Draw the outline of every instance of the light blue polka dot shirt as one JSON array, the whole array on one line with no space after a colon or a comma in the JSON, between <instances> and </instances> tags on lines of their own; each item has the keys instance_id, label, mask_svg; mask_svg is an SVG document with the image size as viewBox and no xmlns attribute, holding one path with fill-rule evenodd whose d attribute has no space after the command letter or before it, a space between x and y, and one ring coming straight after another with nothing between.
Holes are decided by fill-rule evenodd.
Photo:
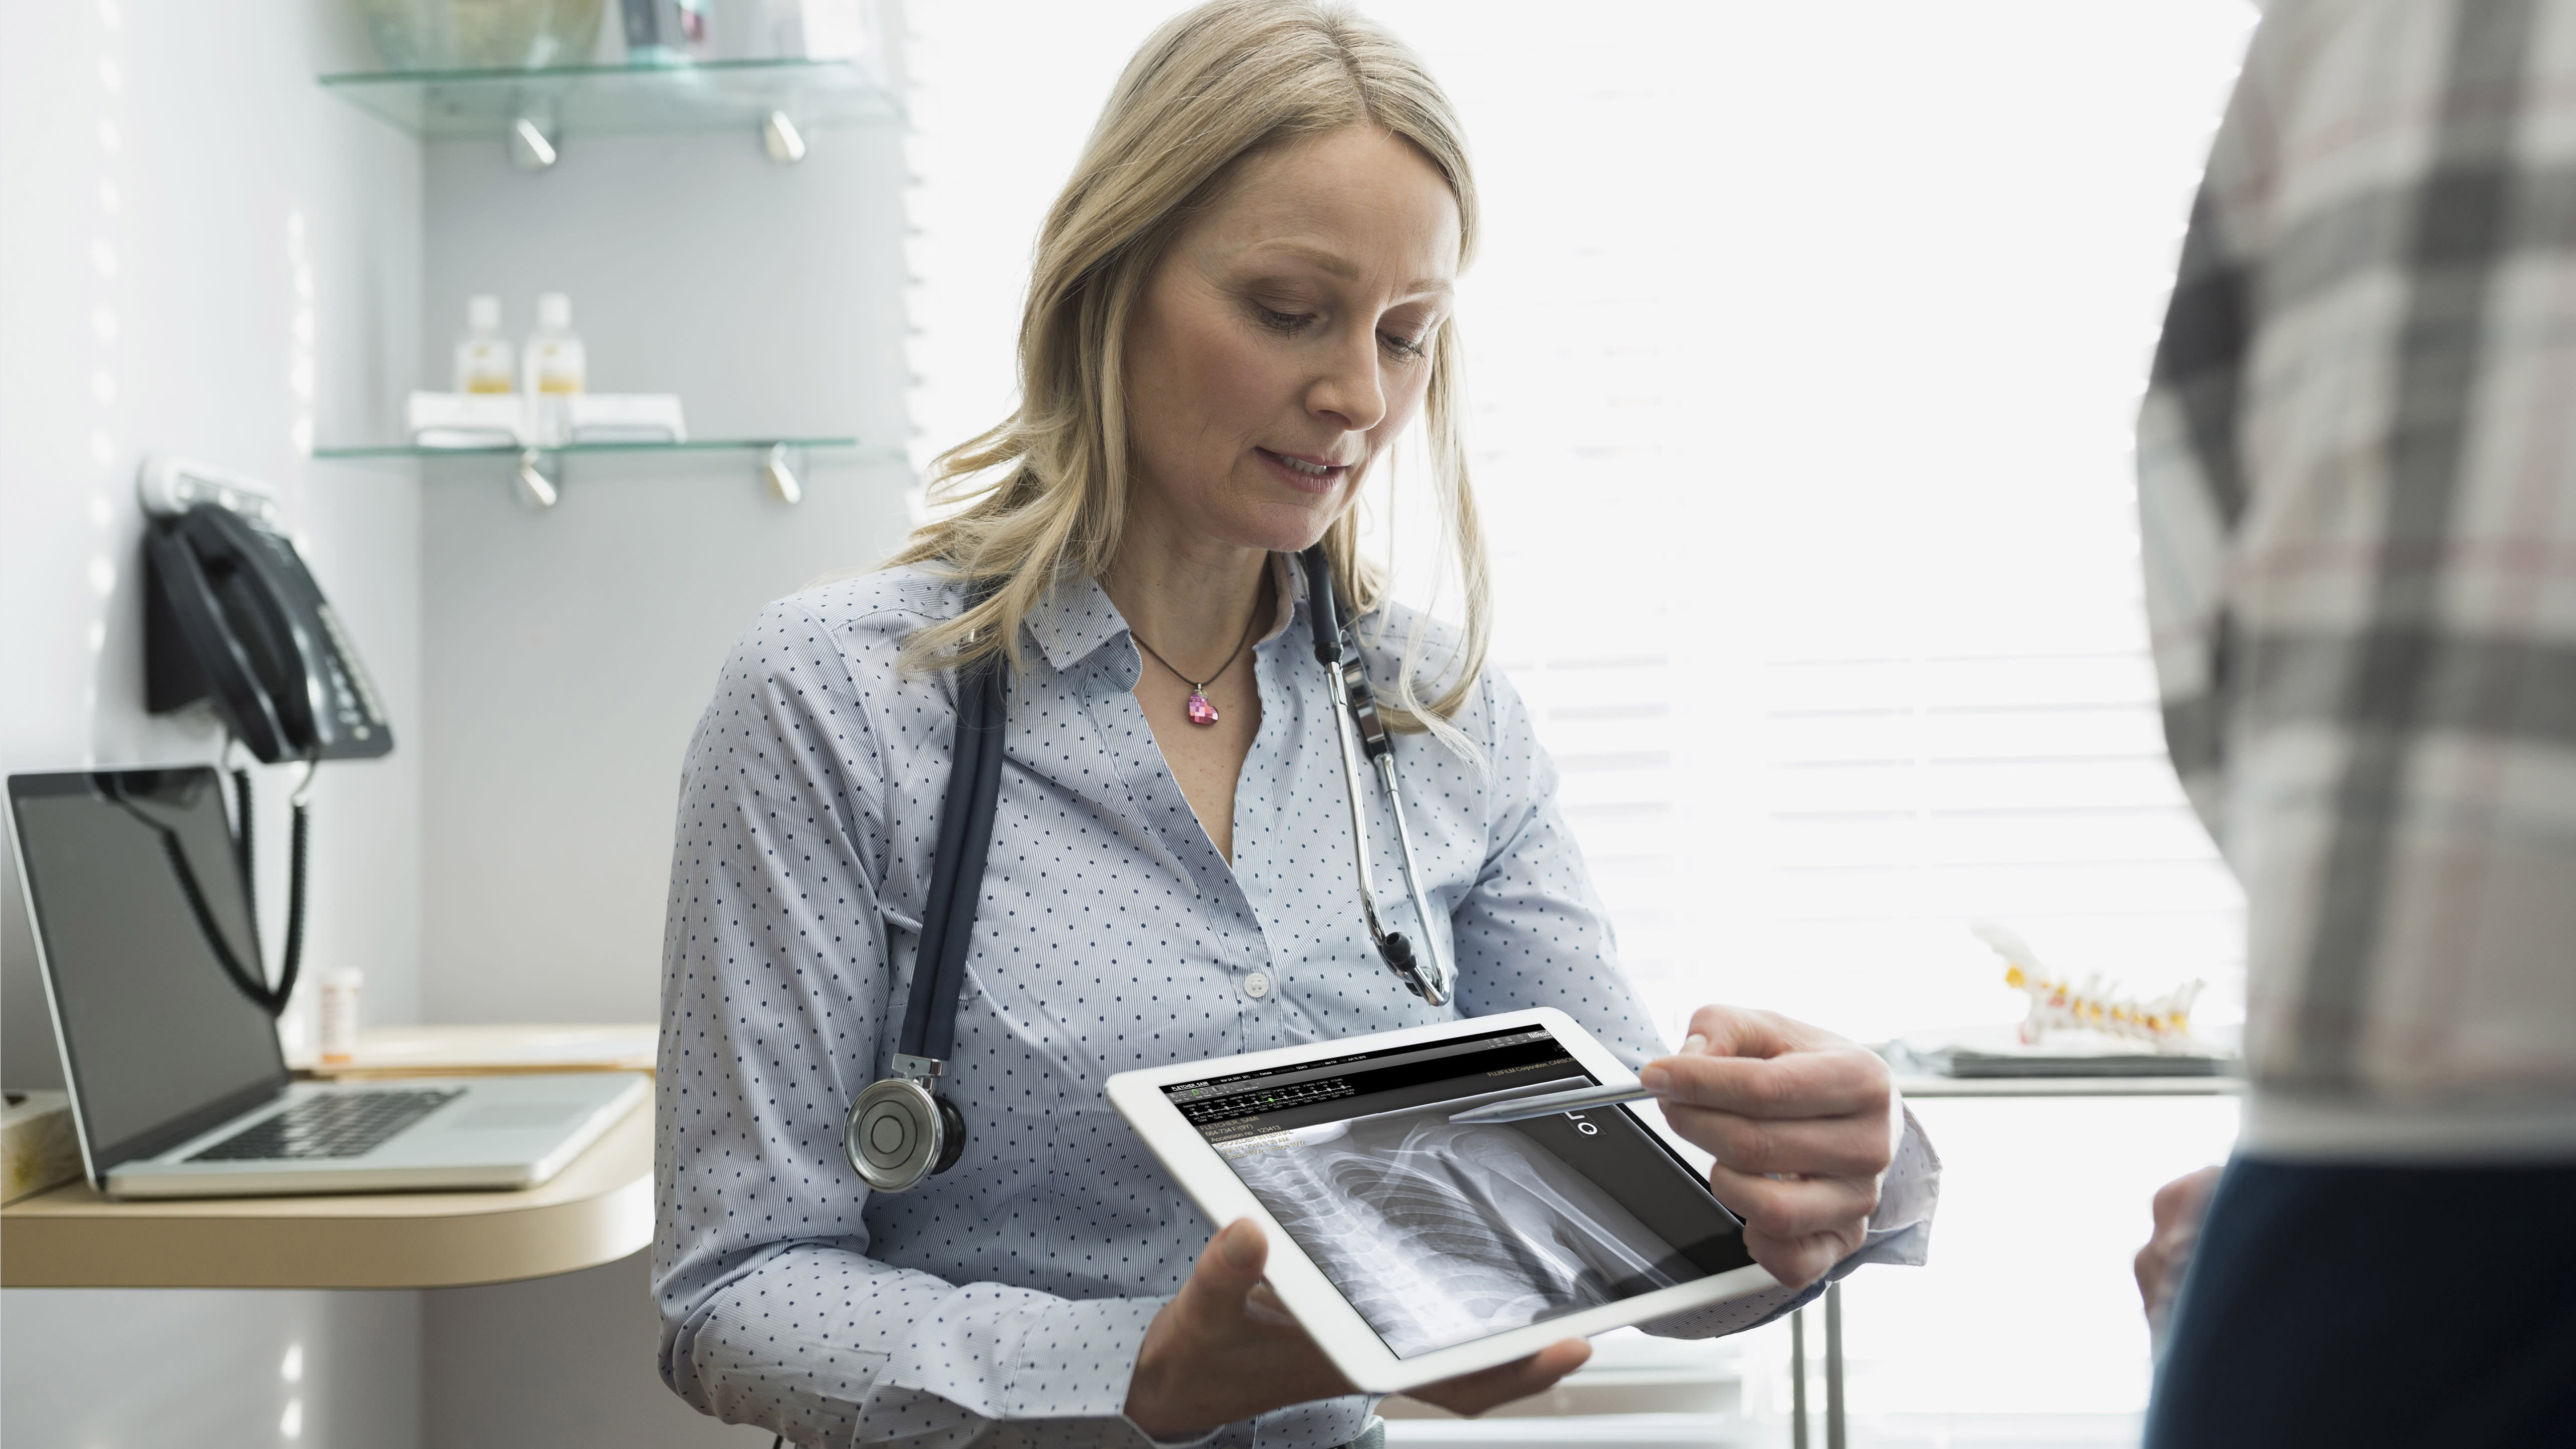
<instances>
[{"instance_id":1,"label":"light blue polka dot shirt","mask_svg":"<svg viewBox=\"0 0 2576 1449\"><path fill-rule=\"evenodd\" d=\"M1251 655L1263 716L1238 782L1231 865L1199 826L1131 692L1143 663L1108 596L1088 580L1063 585L1026 623L1026 669L1011 682L1005 770L944 1091L963 1109L971 1134L958 1166L901 1196L873 1196L845 1161L840 1141L848 1103L892 1067L947 778L955 702L949 674L899 675L898 648L912 630L961 611L962 586L916 570L892 570L800 594L767 607L726 663L684 769L666 932L657 1128L658 1225L654 1264L665 1381L701 1411L817 1444L1147 1444L1121 1411L1142 1334L1213 1232L1102 1096L1111 1073L1535 1006L1562 1008L1632 1067L1665 1049L1617 965L1611 928L1555 803L1556 775L1515 692L1490 670L1456 721L1482 757L1470 762L1424 734L1396 738L1420 864L1459 972L1453 1005L1433 1008L1403 989L1368 938L1354 881L1344 780L1297 569L1282 559L1280 616ZM1911 1128L1862 1261L1920 1261L1936 1167ZM1362 1432L1371 1403L1357 1396L1292 1407L1221 1429L1211 1442L1274 1449L1325 1449ZM1769 1293L1666 1328L1690 1334L1733 1331L1780 1310L1790 1295ZM1400 883L1390 818L1372 791L1375 879ZM1408 622L1399 616L1367 661L1383 689ZM1400 890L1391 891L1391 929L1417 930Z\"/></svg>"}]
</instances>

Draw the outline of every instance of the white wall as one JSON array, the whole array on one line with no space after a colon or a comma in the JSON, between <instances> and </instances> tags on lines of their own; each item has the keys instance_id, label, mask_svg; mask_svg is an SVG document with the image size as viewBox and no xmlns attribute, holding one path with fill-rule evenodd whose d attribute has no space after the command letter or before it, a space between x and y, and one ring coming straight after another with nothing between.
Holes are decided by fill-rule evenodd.
<instances>
[{"instance_id":1,"label":"white wall","mask_svg":"<svg viewBox=\"0 0 2576 1449\"><path fill-rule=\"evenodd\" d=\"M422 1443L420 1296L410 1292L348 1292L12 1290L0 1296L0 1342L5 1342L6 1392L0 1403L0 1441L30 1449L98 1449L185 1444L194 1449L305 1445L334 1449L412 1449Z\"/></svg>"},{"instance_id":2,"label":"white wall","mask_svg":"<svg viewBox=\"0 0 2576 1449\"><path fill-rule=\"evenodd\" d=\"M319 92L311 78L362 56L336 2L215 7L174 0L15 6L0 55L0 432L0 764L10 771L210 760L218 741L205 721L150 719L142 709L139 538L132 477L144 450L176 450L268 480L386 695L400 747L389 760L333 766L318 788L310 964L363 967L376 1015L401 1020L417 1010L420 686L417 486L404 474L347 474L303 459L306 440L385 428L384 401L406 382L418 350L419 170L417 145ZM201 1445L278 1444L287 1402L334 1446L418 1444L418 1296L409 1294L10 1291L0 1297L0 1440L26 1445L166 1443L175 1424ZM13 866L0 871L0 1072L13 1087L60 1080ZM265 920L282 920L283 771L267 771ZM285 1353L306 1345L301 1382L281 1380Z\"/></svg>"},{"instance_id":3,"label":"white wall","mask_svg":"<svg viewBox=\"0 0 2576 1449\"><path fill-rule=\"evenodd\" d=\"M313 464L309 445L392 437L402 392L444 378L446 346L468 291L497 291L521 329L541 288L571 292L598 389L681 392L697 433L850 433L893 451L903 446L901 140L895 127L815 131L803 166L772 167L749 136L566 140L563 165L542 176L509 170L496 143L421 144L319 92L315 73L375 63L336 0L244 9L125 0L32 11L0 59L6 353L0 360L0 756L11 770L210 759L219 741L204 720L152 720L142 712L136 459L148 448L179 450L271 481L389 700L400 745L389 760L328 770L318 800L311 962L365 969L369 1020L635 1020L654 1015L663 886L680 754L726 648L764 600L888 552L904 529L902 467L822 454L806 459L806 502L790 510L759 490L743 455L662 471L577 466L554 513L522 513L489 466ZM438 1293L427 1319L417 1294L11 1291L0 1301L6 1388L0 1438L28 1444L158 1442L177 1424L208 1445L281 1443L290 1400L309 1444L553 1444L613 1432L628 1447L734 1440L662 1390L652 1370L654 1322L639 1258L562 1279ZM6 889L0 1067L14 1086L60 1080L14 884ZM283 873L272 859L264 909L279 920ZM304 1378L286 1385L280 1365L302 1343Z\"/></svg>"},{"instance_id":4,"label":"white wall","mask_svg":"<svg viewBox=\"0 0 2576 1449\"><path fill-rule=\"evenodd\" d=\"M587 457L571 462L556 509L522 510L491 461L444 460L424 473L426 1015L430 1020L647 1020L656 1015L661 927L679 762L726 651L762 604L827 571L862 567L891 551L905 529L903 467L818 454L808 459L802 505L779 504L755 481L752 457L723 453L686 467ZM901 138L894 126L817 130L802 164L772 165L751 133L566 140L560 165L540 175L513 170L496 140L427 146L422 371L442 370L468 294L498 294L513 333L528 326L538 291L568 292L596 390L679 392L695 437L850 434L892 450L903 445Z\"/></svg>"},{"instance_id":5,"label":"white wall","mask_svg":"<svg viewBox=\"0 0 2576 1449\"><path fill-rule=\"evenodd\" d=\"M726 453L684 467L584 459L571 463L552 511L523 510L490 460L444 460L423 472L424 1019L435 1021L639 1021L658 1015L659 952L679 767L724 655L762 604L825 572L862 568L894 549L907 527L902 463L810 456L801 506L779 504L755 480L750 456ZM439 377L468 294L498 294L513 334L529 325L538 291L568 292L596 390L679 392L695 437L840 433L892 451L904 445L902 133L881 126L809 131L810 155L792 168L769 163L752 134L564 139L560 165L540 175L511 169L497 140L427 145L420 370ZM425 1318L426 1441L434 1449L614 1442L624 1449L766 1443L765 1435L717 1426L670 1395L654 1374L655 1319L641 1255L579 1275L430 1295Z\"/></svg>"},{"instance_id":6,"label":"white wall","mask_svg":"<svg viewBox=\"0 0 2576 1449\"><path fill-rule=\"evenodd\" d=\"M423 1443L431 1449L558 1449L595 1445L616 1449L767 1449L768 1431L724 1426L695 1412L660 1383L653 1352L659 1324L646 1284L645 1256L561 1277L423 1294L424 1398Z\"/></svg>"},{"instance_id":7,"label":"white wall","mask_svg":"<svg viewBox=\"0 0 2576 1449\"><path fill-rule=\"evenodd\" d=\"M0 237L0 283L10 344L0 358L0 745L10 770L211 760L221 740L208 716L147 717L141 705L141 532L132 479L143 453L169 449L272 483L321 583L349 625L392 711L398 748L387 760L333 765L318 787L310 965L364 968L374 1015L402 1021L416 1012L420 687L417 490L405 474L319 466L303 458L300 438L380 435L416 357L420 230L418 149L403 136L318 91L312 75L351 49L329 0L238 15L160 0L37 8L0 60L0 128L9 224ZM6 1063L12 1086L55 1081L57 1069L13 873L7 879ZM269 855L263 919L282 921L283 853ZM286 769L263 772L281 843Z\"/></svg>"}]
</instances>

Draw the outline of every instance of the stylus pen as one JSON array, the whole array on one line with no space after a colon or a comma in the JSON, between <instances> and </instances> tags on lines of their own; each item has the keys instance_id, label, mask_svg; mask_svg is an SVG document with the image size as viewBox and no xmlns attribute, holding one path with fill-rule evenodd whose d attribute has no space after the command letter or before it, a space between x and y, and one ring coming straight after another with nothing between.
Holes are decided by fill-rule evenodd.
<instances>
[{"instance_id":1,"label":"stylus pen","mask_svg":"<svg viewBox=\"0 0 2576 1449\"><path fill-rule=\"evenodd\" d=\"M1496 1102L1452 1114L1448 1120L1456 1124L1486 1124L1507 1123L1567 1112L1652 1099L1658 1095L1640 1084L1589 1087Z\"/></svg>"}]
</instances>

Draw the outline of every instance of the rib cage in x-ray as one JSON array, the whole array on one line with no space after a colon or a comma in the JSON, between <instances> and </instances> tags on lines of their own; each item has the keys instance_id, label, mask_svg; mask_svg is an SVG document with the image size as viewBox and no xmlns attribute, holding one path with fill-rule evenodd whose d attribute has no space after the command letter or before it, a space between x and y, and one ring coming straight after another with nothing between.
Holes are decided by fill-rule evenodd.
<instances>
[{"instance_id":1,"label":"rib cage in x-ray","mask_svg":"<svg viewBox=\"0 0 2576 1449\"><path fill-rule=\"evenodd\" d=\"M1679 1254L1597 1185L1520 1132L1497 1125L1453 1125L1445 1119L1464 1104L1454 1102L1294 1131L1275 1146L1235 1159L1233 1167L1284 1228L1400 1357L1431 1351L1680 1281L1662 1268Z\"/></svg>"}]
</instances>

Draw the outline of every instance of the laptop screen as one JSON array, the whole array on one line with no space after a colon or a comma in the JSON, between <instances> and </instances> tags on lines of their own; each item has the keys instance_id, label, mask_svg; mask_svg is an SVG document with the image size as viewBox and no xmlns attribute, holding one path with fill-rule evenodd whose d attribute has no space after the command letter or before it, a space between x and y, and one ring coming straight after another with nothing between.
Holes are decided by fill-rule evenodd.
<instances>
[{"instance_id":1,"label":"laptop screen","mask_svg":"<svg viewBox=\"0 0 2576 1449\"><path fill-rule=\"evenodd\" d=\"M210 767L11 776L8 785L31 920L39 939L81 1122L97 1170L165 1149L274 1093L288 1081L271 1018L228 979L208 930L219 933L241 966L262 972L218 776ZM183 883L182 862L204 908L202 920Z\"/></svg>"}]
</instances>

